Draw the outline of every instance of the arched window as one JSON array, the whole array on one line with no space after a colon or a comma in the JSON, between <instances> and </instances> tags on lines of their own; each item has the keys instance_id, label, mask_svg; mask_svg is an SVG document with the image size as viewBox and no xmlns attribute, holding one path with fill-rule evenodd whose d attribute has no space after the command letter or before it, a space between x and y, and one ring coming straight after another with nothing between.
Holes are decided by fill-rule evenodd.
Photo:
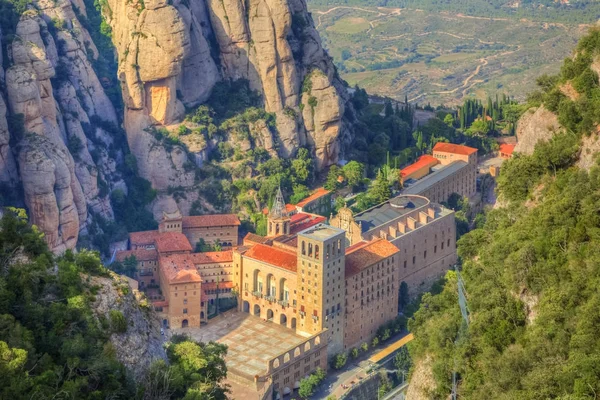
<instances>
[{"instance_id":1,"label":"arched window","mask_svg":"<svg viewBox=\"0 0 600 400\"><path fill-rule=\"evenodd\" d=\"M280 225L278 224L277 223L275 227L276 231L275 233L276 233L277 236L280 232Z\"/></svg>"},{"instance_id":2,"label":"arched window","mask_svg":"<svg viewBox=\"0 0 600 400\"><path fill-rule=\"evenodd\" d=\"M313 251L313 247L312 243L309 243L308 246L308 256L311 257L312 257Z\"/></svg>"},{"instance_id":3,"label":"arched window","mask_svg":"<svg viewBox=\"0 0 600 400\"><path fill-rule=\"evenodd\" d=\"M342 253L341 252L341 241L342 240L338 239L338 245L337 243L338 249L338 254Z\"/></svg>"},{"instance_id":4,"label":"arched window","mask_svg":"<svg viewBox=\"0 0 600 400\"><path fill-rule=\"evenodd\" d=\"M315 258L318 260L320 256L319 247L319 245L315 245Z\"/></svg>"},{"instance_id":5,"label":"arched window","mask_svg":"<svg viewBox=\"0 0 600 400\"><path fill-rule=\"evenodd\" d=\"M302 255L306 255L306 248L305 243L303 240L301 245L302 249Z\"/></svg>"}]
</instances>

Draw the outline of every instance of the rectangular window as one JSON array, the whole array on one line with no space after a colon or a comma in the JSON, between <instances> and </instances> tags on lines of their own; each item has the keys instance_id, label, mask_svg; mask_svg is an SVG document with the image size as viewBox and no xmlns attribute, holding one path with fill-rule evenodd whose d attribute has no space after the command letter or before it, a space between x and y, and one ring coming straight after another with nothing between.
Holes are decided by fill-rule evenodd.
<instances>
[{"instance_id":1,"label":"rectangular window","mask_svg":"<svg viewBox=\"0 0 600 400\"><path fill-rule=\"evenodd\" d=\"M187 314L188 310L187 312L187 308L184 308L183 310L183 314Z\"/></svg>"},{"instance_id":2,"label":"rectangular window","mask_svg":"<svg viewBox=\"0 0 600 400\"><path fill-rule=\"evenodd\" d=\"M416 256L413 256L412 260L413 266L416 262Z\"/></svg>"}]
</instances>

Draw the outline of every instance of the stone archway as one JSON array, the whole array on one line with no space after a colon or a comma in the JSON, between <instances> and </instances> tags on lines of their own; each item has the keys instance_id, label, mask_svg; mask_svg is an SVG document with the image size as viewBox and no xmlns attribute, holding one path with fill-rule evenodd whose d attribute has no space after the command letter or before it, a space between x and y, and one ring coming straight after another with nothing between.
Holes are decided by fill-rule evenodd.
<instances>
[{"instance_id":1,"label":"stone archway","mask_svg":"<svg viewBox=\"0 0 600 400\"><path fill-rule=\"evenodd\" d=\"M244 301L243 304L243 312L248 313L250 312L250 305L248 301Z\"/></svg>"},{"instance_id":2,"label":"stone archway","mask_svg":"<svg viewBox=\"0 0 600 400\"><path fill-rule=\"evenodd\" d=\"M260 317L261 313L261 310L259 305L257 304L255 304L253 310L253 315Z\"/></svg>"},{"instance_id":3,"label":"stone archway","mask_svg":"<svg viewBox=\"0 0 600 400\"><path fill-rule=\"evenodd\" d=\"M296 329L296 319L295 317L291 319L291 323L290 328L292 329Z\"/></svg>"},{"instance_id":4,"label":"stone archway","mask_svg":"<svg viewBox=\"0 0 600 400\"><path fill-rule=\"evenodd\" d=\"M283 313L280 314L280 319L279 324L287 327L287 316Z\"/></svg>"},{"instance_id":5,"label":"stone archway","mask_svg":"<svg viewBox=\"0 0 600 400\"><path fill-rule=\"evenodd\" d=\"M182 328L187 328L189 324L187 319L183 319L185 320L182 320Z\"/></svg>"},{"instance_id":6,"label":"stone archway","mask_svg":"<svg viewBox=\"0 0 600 400\"><path fill-rule=\"evenodd\" d=\"M273 311L270 309L268 309L267 312L267 321L273 321L274 315Z\"/></svg>"}]
</instances>

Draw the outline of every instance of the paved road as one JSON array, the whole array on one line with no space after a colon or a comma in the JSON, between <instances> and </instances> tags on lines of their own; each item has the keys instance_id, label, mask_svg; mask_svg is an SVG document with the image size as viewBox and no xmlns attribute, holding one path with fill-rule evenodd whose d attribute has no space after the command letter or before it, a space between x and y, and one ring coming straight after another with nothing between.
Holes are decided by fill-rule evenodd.
<instances>
[{"instance_id":1,"label":"paved road","mask_svg":"<svg viewBox=\"0 0 600 400\"><path fill-rule=\"evenodd\" d=\"M342 384L345 384L349 386L351 381L358 382L358 377L365 377L368 366L367 361L358 362L354 361L349 363L341 370L329 373L324 382L320 385L320 389L313 395L313 399L325 399L332 394L338 398L349 389L342 389Z\"/></svg>"}]
</instances>

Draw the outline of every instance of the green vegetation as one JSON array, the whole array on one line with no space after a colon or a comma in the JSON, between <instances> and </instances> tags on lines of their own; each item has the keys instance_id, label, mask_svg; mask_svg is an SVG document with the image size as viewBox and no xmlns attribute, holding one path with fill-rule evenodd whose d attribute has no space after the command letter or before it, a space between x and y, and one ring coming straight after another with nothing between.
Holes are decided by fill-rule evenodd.
<instances>
[{"instance_id":1,"label":"green vegetation","mask_svg":"<svg viewBox=\"0 0 600 400\"><path fill-rule=\"evenodd\" d=\"M597 289L600 282L600 238L598 234L599 216L600 165L594 165L588 172L573 166L580 148L580 136L590 133L588 124L577 118L565 124L565 132L556 133L549 141L538 143L532 155L518 155L503 164L497 190L508 203L506 207L492 210L476 223L476 228L462 237L457 244L468 300L470 324L461 341L454 343L463 320L458 306L456 272L449 272L441 293L423 295L420 308L408 323L416 338L409 346L412 358L417 361L432 356L432 370L437 386L432 398L445 398L450 391L452 371L457 367L460 379L459 393L464 399L495 398L507 399L592 398L600 391L597 361L600 357L600 340L597 334L600 298ZM594 113L585 107L588 101L594 103L596 86L587 84L597 81L587 72L590 57L597 55L600 35L595 29L580 43L575 61L566 61L558 77L543 76L537 81L542 90L529 98L561 113L561 108L572 107L588 120L597 121ZM557 94L556 89L570 81L581 96L575 101ZM577 78L589 83L578 85Z\"/></svg>"},{"instance_id":2,"label":"green vegetation","mask_svg":"<svg viewBox=\"0 0 600 400\"><path fill-rule=\"evenodd\" d=\"M347 361L347 355L344 353L338 353L333 359L331 363L331 367L334 369L338 370L342 368L346 365Z\"/></svg>"},{"instance_id":3,"label":"green vegetation","mask_svg":"<svg viewBox=\"0 0 600 400\"><path fill-rule=\"evenodd\" d=\"M383 2L348 0L309 0L309 7L325 47L332 56L342 78L352 85L358 84L370 93L387 96L400 100L406 93L412 102L455 105L469 97L482 99L499 91L516 94L519 101L524 100L526 93L535 88L535 77L545 73L553 74L557 72L562 59L570 54L575 40L583 33L579 25L584 20L596 20L593 14L559 24L532 23L530 18L552 21L542 17L547 9L539 9L527 20L522 20L522 11L530 6L522 2L518 10L507 7L494 9L494 14L463 2L461 8L453 1L423 1L417 2L389 1ZM580 2L562 8L564 16L571 17L579 12ZM488 18L504 13L507 20ZM398 12L396 7L409 7ZM332 10L336 5L345 7ZM470 18L478 15L485 18Z\"/></svg>"},{"instance_id":4,"label":"green vegetation","mask_svg":"<svg viewBox=\"0 0 600 400\"><path fill-rule=\"evenodd\" d=\"M115 349L109 340L112 333L124 334L128 329L128 321L119 310L111 310L107 316L96 316L92 308L98 288L90 283L89 276L111 277L108 270L103 267L97 253L83 250L75 254L69 251L57 258L51 254L36 227L29 227L24 210L6 209L0 223L0 350L0 398L55 398L58 394L66 398L88 399L121 398L135 399L152 398L174 399L178 398L211 399L225 399L226 388L221 384L227 373L223 357L227 351L225 345L196 343L181 337L173 337L167 348L169 364L162 360L154 362L142 384L136 385L129 373L117 359Z\"/></svg>"},{"instance_id":5,"label":"green vegetation","mask_svg":"<svg viewBox=\"0 0 600 400\"><path fill-rule=\"evenodd\" d=\"M300 381L300 386L298 394L301 398L305 399L309 399L313 395L316 388L324 379L327 373L319 367L315 372L308 377L304 378Z\"/></svg>"}]
</instances>

